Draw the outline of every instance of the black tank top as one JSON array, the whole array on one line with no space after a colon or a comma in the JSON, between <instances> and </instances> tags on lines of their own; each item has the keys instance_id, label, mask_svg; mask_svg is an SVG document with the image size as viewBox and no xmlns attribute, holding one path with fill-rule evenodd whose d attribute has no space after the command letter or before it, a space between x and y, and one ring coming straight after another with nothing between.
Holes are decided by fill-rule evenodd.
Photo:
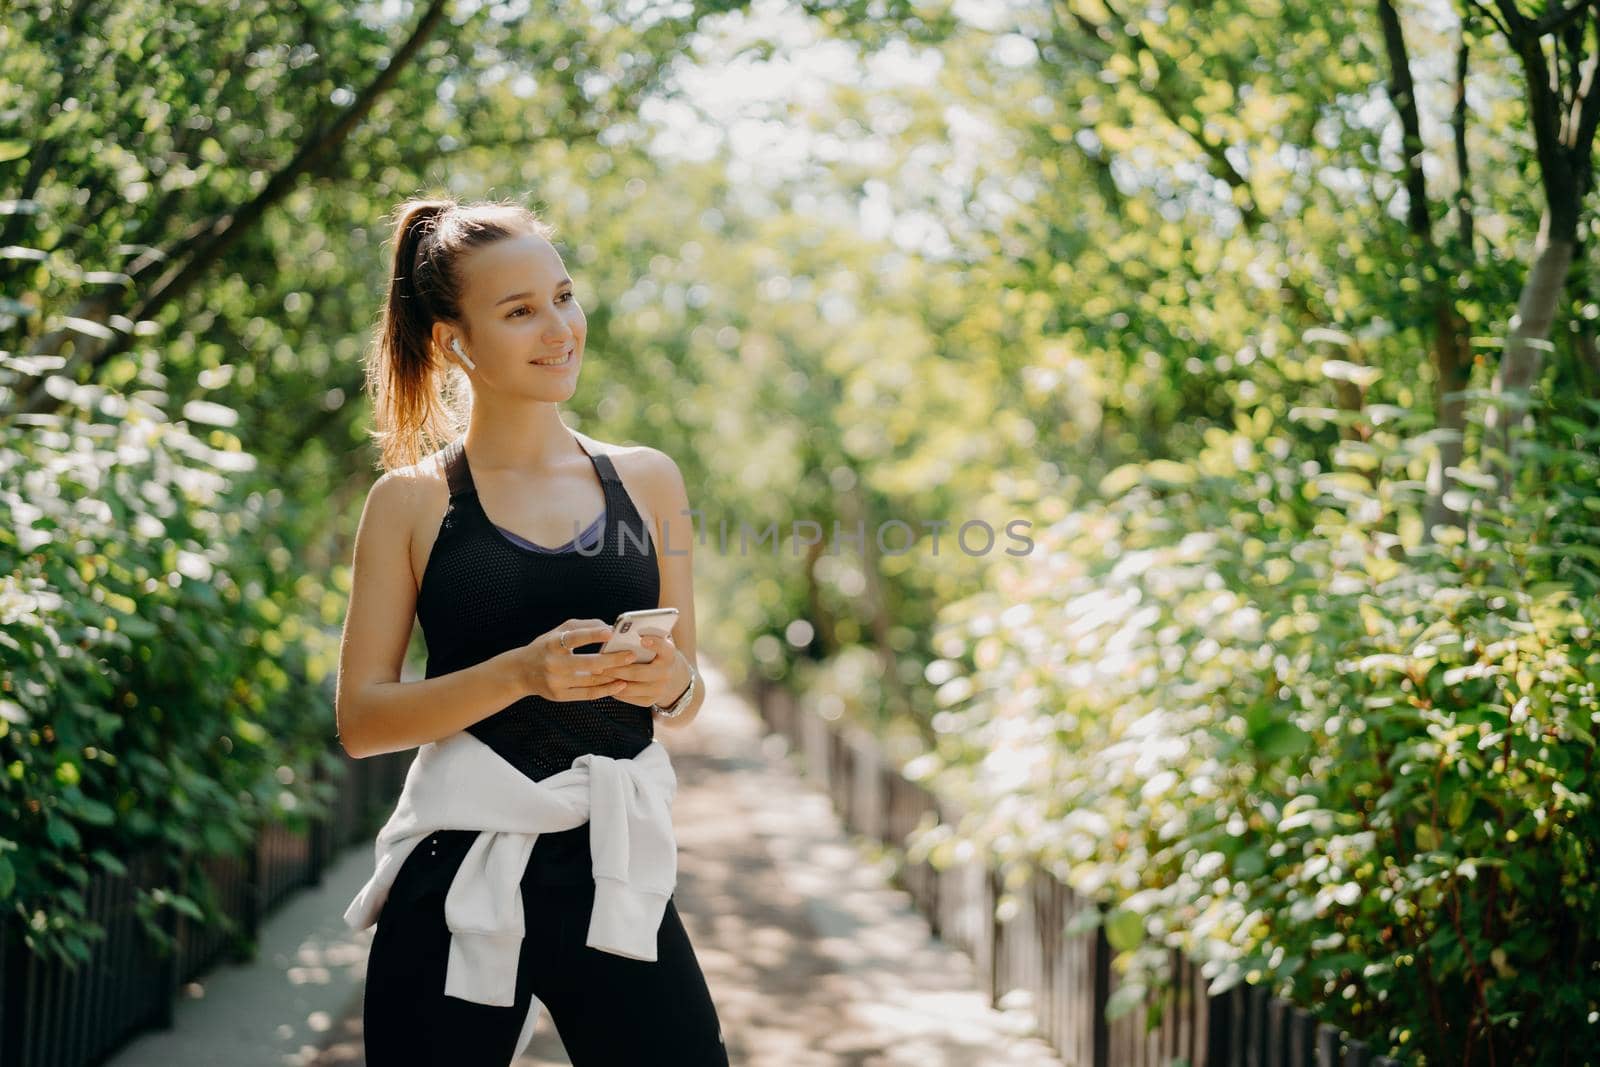
<instances>
[{"instance_id":1,"label":"black tank top","mask_svg":"<svg viewBox=\"0 0 1600 1067\"><path fill-rule=\"evenodd\" d=\"M593 454L579 441L602 483L605 503L598 540L579 536L566 551L532 547L492 523L481 506L464 449L464 437L458 437L440 451L451 499L424 570L416 607L427 650L426 678L469 667L531 641L569 618L596 618L611 622L622 611L659 607L659 571L652 536L608 456ZM652 711L609 696L587 701L553 701L530 694L466 729L536 782L569 768L576 757L593 752L616 758L632 758L650 744L654 736ZM445 891L478 831L446 829L419 843L390 893L406 898ZM577 884L593 880L588 825L539 835L523 882L542 884ZM598 652L599 642L573 647L580 652Z\"/></svg>"}]
</instances>

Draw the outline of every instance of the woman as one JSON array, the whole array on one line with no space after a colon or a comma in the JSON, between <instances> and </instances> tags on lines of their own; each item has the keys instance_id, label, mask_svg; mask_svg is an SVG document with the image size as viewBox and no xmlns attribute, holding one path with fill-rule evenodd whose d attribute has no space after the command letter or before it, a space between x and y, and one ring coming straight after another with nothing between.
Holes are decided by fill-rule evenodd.
<instances>
[{"instance_id":1,"label":"woman","mask_svg":"<svg viewBox=\"0 0 1600 1067\"><path fill-rule=\"evenodd\" d=\"M371 488L358 531L336 697L340 740L357 757L406 750L467 729L536 782L564 770L586 752L631 759L652 742L656 721L676 727L691 723L705 694L697 682L688 500L673 460L653 448L618 448L568 430L557 407L573 395L584 354L586 321L547 224L517 204L411 200L398 209L389 293L367 373L386 473ZM706 982L672 901L661 921L657 960L645 963L585 946L594 889L587 825L539 836L521 883L526 924L513 1006L479 1004L443 995L449 940L443 900L476 831L436 832L408 855L382 908L371 947L364 1004L365 1061L372 1067L406 1064L506 1065L524 1042L532 997L545 1005L576 1067L635 1064L727 1065L728 1059ZM630 651L595 655L619 612L661 606L680 610L672 636L653 640L654 660L636 664ZM429 650L424 680L398 681L415 614ZM452 360L470 385L470 407L464 419L448 382ZM446 445L424 457L424 437Z\"/></svg>"}]
</instances>

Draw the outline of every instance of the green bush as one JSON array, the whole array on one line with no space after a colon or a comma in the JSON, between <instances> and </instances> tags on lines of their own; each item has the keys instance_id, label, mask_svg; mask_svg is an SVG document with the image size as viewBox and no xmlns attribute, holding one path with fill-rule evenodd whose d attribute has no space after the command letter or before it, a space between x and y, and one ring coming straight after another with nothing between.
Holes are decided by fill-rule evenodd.
<instances>
[{"instance_id":1,"label":"green bush","mask_svg":"<svg viewBox=\"0 0 1600 1067\"><path fill-rule=\"evenodd\" d=\"M1234 433L1214 428L1193 463L1154 462L1115 471L1102 488L1106 498L1039 533L1036 555L1004 570L992 592L950 606L928 677L939 686L935 787L953 791L974 815L919 842L939 862L963 841L991 848L1014 871L1040 864L1113 905L1107 928L1131 983L1119 1010L1133 1008L1143 987L1162 980L1167 945L1203 958L1218 990L1245 978L1262 982L1392 1052L1431 1064L1479 1060L1492 1043L1496 1062L1582 1063L1600 1043L1600 902L1595 866L1600 830L1594 761L1600 664L1594 516L1600 505L1600 432L1577 419L1552 420L1530 457L1518 511L1498 513L1484 494L1462 491L1471 521L1425 545L1417 519L1425 442L1409 434L1410 413L1376 408L1362 415L1302 411L1301 421L1342 419L1365 437L1336 445L1337 469L1325 471L1269 419L1241 417Z\"/></svg>"},{"instance_id":2,"label":"green bush","mask_svg":"<svg viewBox=\"0 0 1600 1067\"><path fill-rule=\"evenodd\" d=\"M208 919L193 896L177 893L178 871L188 865L188 885L196 885L201 856L240 853L264 818L298 820L324 811L330 789L311 789L312 770L328 754L332 725L322 682L335 654L319 620L331 594L292 566L295 518L282 491L260 484L236 438L218 426L199 436L141 399L58 383L99 420L72 415L33 418L29 433L9 433L0 444L0 778L5 819L0 829L0 897L20 921L33 951L81 961L104 930L85 919L85 889L96 868L122 873L127 855L148 848L175 859L172 883L139 894L139 914L159 941L158 910L169 906ZM193 404L184 413L194 422L228 423L232 413L215 405Z\"/></svg>"}]
</instances>

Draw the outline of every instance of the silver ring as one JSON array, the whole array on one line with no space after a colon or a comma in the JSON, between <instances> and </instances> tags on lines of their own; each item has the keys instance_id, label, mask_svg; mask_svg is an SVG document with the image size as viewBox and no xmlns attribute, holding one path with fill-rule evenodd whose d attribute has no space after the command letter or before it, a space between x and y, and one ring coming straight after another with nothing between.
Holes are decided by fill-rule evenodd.
<instances>
[{"instance_id":1,"label":"silver ring","mask_svg":"<svg viewBox=\"0 0 1600 1067\"><path fill-rule=\"evenodd\" d=\"M569 631L561 631L559 634L558 639L561 645L564 650L570 650L566 644L566 638Z\"/></svg>"}]
</instances>

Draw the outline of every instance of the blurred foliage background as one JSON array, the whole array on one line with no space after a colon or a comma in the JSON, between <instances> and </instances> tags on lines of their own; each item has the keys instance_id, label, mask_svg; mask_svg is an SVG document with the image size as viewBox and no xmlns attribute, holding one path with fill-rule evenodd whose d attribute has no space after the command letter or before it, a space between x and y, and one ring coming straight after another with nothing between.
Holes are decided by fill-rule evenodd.
<instances>
[{"instance_id":1,"label":"blurred foliage background","mask_svg":"<svg viewBox=\"0 0 1600 1067\"><path fill-rule=\"evenodd\" d=\"M85 957L88 872L155 841L188 858L242 847L260 817L320 810L310 771L331 756L330 692L356 520L376 470L361 365L385 285L387 212L414 192L522 199L552 223L590 320L587 372L565 418L602 439L651 443L679 461L706 534L696 551L701 646L733 679L776 678L885 738L908 768L976 813L916 842L939 862L980 846L1018 875L1042 864L1113 905L1107 929L1134 990L1161 981L1165 945L1208 959L1218 984L1262 980L1386 1051L1422 1062L1581 1063L1600 1043L1594 734L1600 709L1600 368L1593 173L1600 21L1591 3L1013 0L1009 3L409 3L29 1L0 25L0 584L0 892L36 951ZM199 906L170 892L149 908Z\"/></svg>"}]
</instances>

